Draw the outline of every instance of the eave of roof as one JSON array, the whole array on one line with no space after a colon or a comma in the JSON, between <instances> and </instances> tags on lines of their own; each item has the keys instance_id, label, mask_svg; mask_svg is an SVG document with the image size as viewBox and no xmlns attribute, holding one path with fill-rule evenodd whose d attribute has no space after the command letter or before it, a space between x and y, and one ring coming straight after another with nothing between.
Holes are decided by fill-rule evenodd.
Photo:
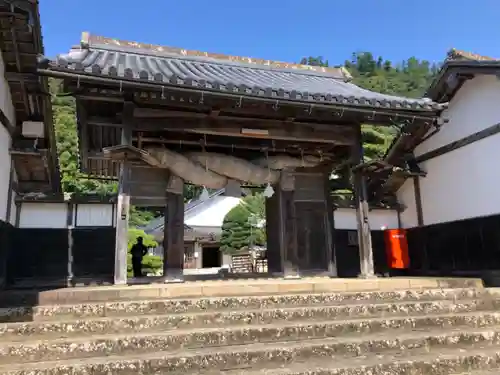
<instances>
[{"instance_id":1,"label":"eave of roof","mask_svg":"<svg viewBox=\"0 0 500 375\"><path fill-rule=\"evenodd\" d=\"M50 99L46 94L49 90L47 77L36 77L37 56L43 54L43 48L38 0L24 0L24 1L0 2L0 22L4 25L14 21L15 27L11 24L9 29L4 30L5 34L9 36L9 40L4 40L0 44L6 69L5 74L14 98L23 98L22 100L14 103L16 110L17 124L11 124L12 128L19 127L23 120L29 120L33 118L42 119L45 125L45 133L49 144L46 150L31 150L30 155L26 155L25 158L34 158L38 164L41 159L49 179L42 183L57 194L61 194L61 185L55 137ZM37 98L36 93L40 93Z\"/></svg>"},{"instance_id":2,"label":"eave of roof","mask_svg":"<svg viewBox=\"0 0 500 375\"><path fill-rule=\"evenodd\" d=\"M457 50L451 50L448 54L446 59L436 77L431 84L425 95L433 100L439 102L444 101L449 102L461 85L467 78L468 75L481 74L496 74L500 73L500 59L497 59ZM443 97L443 90L446 91L447 87L451 83L455 85L450 95ZM453 83L451 77L458 73L462 73L457 75L457 82Z\"/></svg>"},{"instance_id":3,"label":"eave of roof","mask_svg":"<svg viewBox=\"0 0 500 375\"><path fill-rule=\"evenodd\" d=\"M91 76L109 80L132 81L144 84L211 91L257 97L272 100L282 99L291 101L339 105L369 108L432 112L440 111L442 106L427 99L414 99L382 94L363 89L349 82L350 76L344 68L309 67L304 65L285 63L184 50L173 48L147 45L88 35L85 33L80 47L60 56L49 64L49 71L70 73L80 76Z\"/></svg>"},{"instance_id":4,"label":"eave of roof","mask_svg":"<svg viewBox=\"0 0 500 375\"><path fill-rule=\"evenodd\" d=\"M449 102L459 89L468 76L476 74L496 74L500 73L500 60L493 58L459 50L453 49L448 52L447 57L438 74L426 92L426 96L437 102ZM412 143L417 144L414 133L419 132L421 136L425 136L425 132L420 129L415 130L409 133L405 132L398 137L394 138L391 144L384 155L383 160L389 164L400 159L403 154L413 151L404 146L406 139ZM445 86L450 84L451 77L458 72L462 74L455 77L457 78L452 91L445 96L442 95L447 89Z\"/></svg>"}]
</instances>

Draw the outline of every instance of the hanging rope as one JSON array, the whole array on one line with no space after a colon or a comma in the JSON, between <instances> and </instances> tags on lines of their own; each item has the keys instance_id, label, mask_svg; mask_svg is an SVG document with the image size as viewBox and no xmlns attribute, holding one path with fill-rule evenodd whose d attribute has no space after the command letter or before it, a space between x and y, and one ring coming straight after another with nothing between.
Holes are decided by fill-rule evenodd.
<instances>
[{"instance_id":1,"label":"hanging rope","mask_svg":"<svg viewBox=\"0 0 500 375\"><path fill-rule=\"evenodd\" d=\"M209 199L209 193L204 184L202 192L200 196L200 200L204 201L208 199ZM202 146L202 153L205 154L206 154L206 145L207 143L206 138L206 134L204 134L204 143ZM208 172L208 158L205 158L205 171Z\"/></svg>"}]
</instances>

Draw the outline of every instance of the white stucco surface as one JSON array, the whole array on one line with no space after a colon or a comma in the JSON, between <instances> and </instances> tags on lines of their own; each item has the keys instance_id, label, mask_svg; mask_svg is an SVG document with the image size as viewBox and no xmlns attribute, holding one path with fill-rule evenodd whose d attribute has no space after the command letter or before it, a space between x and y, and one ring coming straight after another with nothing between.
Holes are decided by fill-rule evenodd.
<instances>
[{"instance_id":1,"label":"white stucco surface","mask_svg":"<svg viewBox=\"0 0 500 375\"><path fill-rule=\"evenodd\" d=\"M0 124L0 220L5 221L12 221L6 217L8 209L7 208L10 202L8 202L9 190L9 183L11 160L9 151L11 144L11 138L4 125ZM5 69L1 53L0 54L0 108L12 125L15 124L15 113L10 92L10 89L4 76Z\"/></svg>"},{"instance_id":2,"label":"white stucco surface","mask_svg":"<svg viewBox=\"0 0 500 375\"><path fill-rule=\"evenodd\" d=\"M80 204L76 205L75 214L76 216L75 225L79 227L92 227L113 226L114 222L113 213L114 215L113 204L98 204L94 203L92 204Z\"/></svg>"},{"instance_id":3,"label":"white stucco surface","mask_svg":"<svg viewBox=\"0 0 500 375\"><path fill-rule=\"evenodd\" d=\"M427 172L427 176L420 179L424 225L428 225L445 222L491 215L500 214L500 174L497 170L497 165L500 158L500 135L499 133L420 164L423 170ZM443 125L441 131L417 147L414 154L417 156L470 135L500 122L500 81L496 76L485 75L476 77L466 82L451 101L448 109L443 113L443 117L448 118L449 122ZM410 227L417 225L412 182L408 180L398 193L398 197L408 208L402 215L403 226Z\"/></svg>"},{"instance_id":4,"label":"white stucco surface","mask_svg":"<svg viewBox=\"0 0 500 375\"><path fill-rule=\"evenodd\" d=\"M370 228L373 230L380 230L383 226L387 229L393 229L398 228L397 212L395 210L375 209L369 212L368 216ZM340 208L334 211L334 223L336 229L340 229L357 230L356 209Z\"/></svg>"},{"instance_id":5,"label":"white stucco surface","mask_svg":"<svg viewBox=\"0 0 500 375\"><path fill-rule=\"evenodd\" d=\"M21 228L67 228L67 213L68 205L65 203L34 203L30 202L28 203L23 203L21 207L19 226Z\"/></svg>"}]
</instances>

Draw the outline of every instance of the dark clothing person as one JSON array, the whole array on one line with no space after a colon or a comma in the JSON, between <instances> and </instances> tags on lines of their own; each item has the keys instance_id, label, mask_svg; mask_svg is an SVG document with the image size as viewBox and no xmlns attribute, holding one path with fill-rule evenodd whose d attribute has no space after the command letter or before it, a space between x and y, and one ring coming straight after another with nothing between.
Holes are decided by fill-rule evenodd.
<instances>
[{"instance_id":1,"label":"dark clothing person","mask_svg":"<svg viewBox=\"0 0 500 375\"><path fill-rule=\"evenodd\" d=\"M134 277L142 277L142 258L138 258L134 257L132 259L132 263L133 273Z\"/></svg>"},{"instance_id":2,"label":"dark clothing person","mask_svg":"<svg viewBox=\"0 0 500 375\"><path fill-rule=\"evenodd\" d=\"M137 239L137 243L133 245L130 251L132 256L132 263L133 273L134 277L142 277L142 261L147 252L147 248L143 243L142 237L138 237Z\"/></svg>"}]
</instances>

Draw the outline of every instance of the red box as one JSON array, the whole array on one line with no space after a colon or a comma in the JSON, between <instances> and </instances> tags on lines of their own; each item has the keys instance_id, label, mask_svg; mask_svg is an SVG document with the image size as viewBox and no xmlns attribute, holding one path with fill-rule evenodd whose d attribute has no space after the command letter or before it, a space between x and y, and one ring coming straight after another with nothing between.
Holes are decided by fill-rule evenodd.
<instances>
[{"instance_id":1,"label":"red box","mask_svg":"<svg viewBox=\"0 0 500 375\"><path fill-rule=\"evenodd\" d=\"M410 262L408 250L407 233L405 229L390 229L384 231L385 244L386 248L386 253L388 266L392 269L408 269L410 265Z\"/></svg>"}]
</instances>

